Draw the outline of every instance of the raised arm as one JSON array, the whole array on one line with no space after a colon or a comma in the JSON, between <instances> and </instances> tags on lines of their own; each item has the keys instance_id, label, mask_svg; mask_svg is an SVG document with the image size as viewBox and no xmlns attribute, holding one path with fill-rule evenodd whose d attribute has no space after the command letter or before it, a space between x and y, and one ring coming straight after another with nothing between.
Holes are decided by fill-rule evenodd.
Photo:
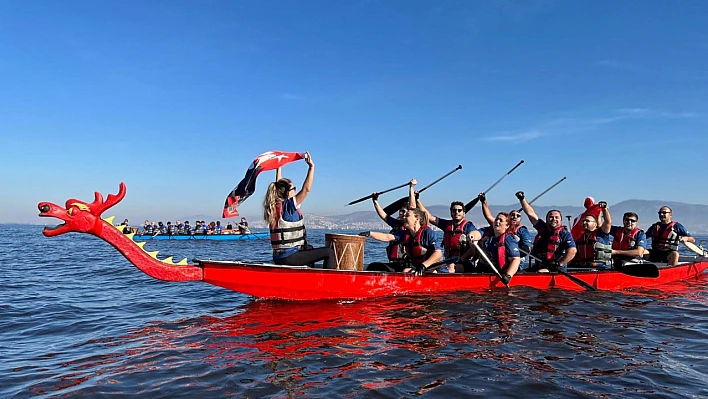
<instances>
[{"instance_id":1,"label":"raised arm","mask_svg":"<svg viewBox=\"0 0 708 399\"><path fill-rule=\"evenodd\" d=\"M300 190L295 197L296 202L298 205L302 203L308 195L311 190L312 185L313 181L314 171L314 163L308 151L305 154L305 160L309 166L307 174Z\"/></svg>"},{"instance_id":2,"label":"raised arm","mask_svg":"<svg viewBox=\"0 0 708 399\"><path fill-rule=\"evenodd\" d=\"M484 192L483 192L478 195L479 200L482 204L482 212L484 217L487 221L490 226L492 226L494 222L494 217L490 209L486 200L486 196Z\"/></svg>"},{"instance_id":3,"label":"raised arm","mask_svg":"<svg viewBox=\"0 0 708 399\"><path fill-rule=\"evenodd\" d=\"M378 201L378 196L376 193L372 193L372 200L376 211L379 217L385 222L388 215L387 216L383 209L380 205Z\"/></svg>"},{"instance_id":4,"label":"raised arm","mask_svg":"<svg viewBox=\"0 0 708 399\"><path fill-rule=\"evenodd\" d=\"M282 178L281 167L278 167L276 170L276 175L275 180L276 182Z\"/></svg>"},{"instance_id":5,"label":"raised arm","mask_svg":"<svg viewBox=\"0 0 708 399\"><path fill-rule=\"evenodd\" d=\"M523 211L527 214L532 225L535 226L539 219L537 215L531 205L526 201L525 196L523 191L517 191L516 196L520 201L521 206Z\"/></svg>"},{"instance_id":6,"label":"raised arm","mask_svg":"<svg viewBox=\"0 0 708 399\"><path fill-rule=\"evenodd\" d=\"M418 181L414 178L410 181L409 186L409 208L411 209L415 209L416 207L416 202L415 191L414 189Z\"/></svg>"},{"instance_id":7,"label":"raised arm","mask_svg":"<svg viewBox=\"0 0 708 399\"><path fill-rule=\"evenodd\" d=\"M438 225L438 218L430 213L425 207L419 198L417 201L417 206L423 211L427 214L430 223L436 226Z\"/></svg>"},{"instance_id":8,"label":"raised arm","mask_svg":"<svg viewBox=\"0 0 708 399\"><path fill-rule=\"evenodd\" d=\"M605 234L609 234L612 226L612 219L609 210L605 201L600 201L598 204L602 211L603 221L600 228Z\"/></svg>"}]
</instances>

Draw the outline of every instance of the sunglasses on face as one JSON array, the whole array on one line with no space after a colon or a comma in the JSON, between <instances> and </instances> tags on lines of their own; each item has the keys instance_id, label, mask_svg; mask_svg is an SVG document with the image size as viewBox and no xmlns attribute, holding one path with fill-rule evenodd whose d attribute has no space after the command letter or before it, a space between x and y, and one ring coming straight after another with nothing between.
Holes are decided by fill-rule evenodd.
<instances>
[{"instance_id":1,"label":"sunglasses on face","mask_svg":"<svg viewBox=\"0 0 708 399\"><path fill-rule=\"evenodd\" d=\"M517 218L517 217L521 217L521 214L512 213L511 215L510 213L510 217Z\"/></svg>"},{"instance_id":2,"label":"sunglasses on face","mask_svg":"<svg viewBox=\"0 0 708 399\"><path fill-rule=\"evenodd\" d=\"M666 214L671 214L671 212L665 211L659 211L658 213L659 215Z\"/></svg>"},{"instance_id":3,"label":"sunglasses on face","mask_svg":"<svg viewBox=\"0 0 708 399\"><path fill-rule=\"evenodd\" d=\"M635 219L624 219L624 222L627 223L635 223L638 221Z\"/></svg>"},{"instance_id":4,"label":"sunglasses on face","mask_svg":"<svg viewBox=\"0 0 708 399\"><path fill-rule=\"evenodd\" d=\"M295 191L296 190L296 186L294 186L290 188L289 191Z\"/></svg>"},{"instance_id":5,"label":"sunglasses on face","mask_svg":"<svg viewBox=\"0 0 708 399\"><path fill-rule=\"evenodd\" d=\"M451 208L450 211L452 213L459 213L457 212L461 213L464 212L464 209L458 208Z\"/></svg>"}]
</instances>

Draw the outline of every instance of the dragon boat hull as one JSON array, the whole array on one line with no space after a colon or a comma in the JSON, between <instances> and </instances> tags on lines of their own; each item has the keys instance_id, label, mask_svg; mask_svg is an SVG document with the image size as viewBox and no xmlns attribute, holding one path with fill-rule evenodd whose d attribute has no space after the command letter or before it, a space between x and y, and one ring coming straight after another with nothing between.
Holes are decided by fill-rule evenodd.
<instances>
[{"instance_id":1,"label":"dragon boat hull","mask_svg":"<svg viewBox=\"0 0 708 399\"><path fill-rule=\"evenodd\" d=\"M269 235L268 231L259 233L241 234L195 234L191 235L183 234L175 234L171 235L165 234L152 235L148 234L135 234L133 237L135 241L160 240L202 240L225 241L243 241L267 239Z\"/></svg>"},{"instance_id":2,"label":"dragon boat hull","mask_svg":"<svg viewBox=\"0 0 708 399\"><path fill-rule=\"evenodd\" d=\"M494 274L426 274L420 277L409 273L397 273L316 269L312 268L196 259L195 264L203 269L203 281L218 286L260 298L291 300L358 299L400 295L414 295L461 291L487 290L506 287ZM630 276L617 271L585 271L571 273L575 277L600 290L618 291L635 288L651 287L696 277L708 268L708 259L701 258L694 261L676 266L660 268L659 277L654 278ZM553 273L519 273L511 279L510 286L525 286L540 289L558 288L572 290L583 290L584 288L564 275Z\"/></svg>"},{"instance_id":3,"label":"dragon boat hull","mask_svg":"<svg viewBox=\"0 0 708 399\"><path fill-rule=\"evenodd\" d=\"M113 217L102 219L102 213L122 200L126 192L125 184L121 183L117 194L109 194L105 201L100 193L96 191L94 201L90 203L74 199L67 200L64 207L50 202L38 203L39 216L59 219L63 222L55 227L45 227L43 234L49 238L71 232L90 234L102 239L111 245L135 266L149 276L164 281L201 281L260 298L290 300L356 299L400 295L420 295L469 290L486 290L505 287L496 275L482 274L426 274L419 276L408 273L398 273L317 269L304 266L282 266L260 263L202 260L196 259L192 265L184 259L176 263L171 258L159 259L157 251L148 252L144 250L145 241L136 242L134 233L124 234L120 228L112 224ZM708 268L708 252L697 251L701 256L681 259L681 265L670 267L658 267L652 264L653 270L649 277L637 277L617 271L584 271L565 274L547 273L520 273L513 277L509 286L526 286L541 289L559 288L573 290L592 288L614 291L651 287L697 277Z\"/></svg>"}]
</instances>

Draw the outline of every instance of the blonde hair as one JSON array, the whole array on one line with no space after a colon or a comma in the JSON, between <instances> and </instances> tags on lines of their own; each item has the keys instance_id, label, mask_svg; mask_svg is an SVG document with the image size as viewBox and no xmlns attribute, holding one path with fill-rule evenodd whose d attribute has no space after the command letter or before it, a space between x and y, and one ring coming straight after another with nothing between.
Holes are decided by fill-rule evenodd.
<instances>
[{"instance_id":1,"label":"blonde hair","mask_svg":"<svg viewBox=\"0 0 708 399\"><path fill-rule=\"evenodd\" d=\"M288 198L289 191L292 183L290 179L282 178L279 180L269 184L263 203L263 216L265 221L271 226L275 223L275 209L277 204Z\"/></svg>"}]
</instances>

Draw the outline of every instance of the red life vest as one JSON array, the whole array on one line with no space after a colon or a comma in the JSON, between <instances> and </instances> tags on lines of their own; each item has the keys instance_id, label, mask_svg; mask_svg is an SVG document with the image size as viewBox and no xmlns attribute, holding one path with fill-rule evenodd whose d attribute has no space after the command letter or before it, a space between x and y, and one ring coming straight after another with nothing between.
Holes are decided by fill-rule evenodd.
<instances>
[{"instance_id":1,"label":"red life vest","mask_svg":"<svg viewBox=\"0 0 708 399\"><path fill-rule=\"evenodd\" d=\"M597 229L590 233L584 232L576 241L577 253L573 260L574 263L589 262L593 262L595 259L595 245L597 242Z\"/></svg>"},{"instance_id":2,"label":"red life vest","mask_svg":"<svg viewBox=\"0 0 708 399\"><path fill-rule=\"evenodd\" d=\"M663 231L661 230L662 226L660 223L655 223L650 229L654 228L654 232L651 234L652 238L652 247L661 251L678 251L679 237L674 228L677 222L672 222L663 226Z\"/></svg>"},{"instance_id":3,"label":"red life vest","mask_svg":"<svg viewBox=\"0 0 708 399\"><path fill-rule=\"evenodd\" d=\"M560 241L560 232L566 229L566 226L560 225L557 229L550 231L544 223L544 228L537 234L534 241L533 252L535 256L545 261L553 261L556 252L559 247Z\"/></svg>"},{"instance_id":4,"label":"red life vest","mask_svg":"<svg viewBox=\"0 0 708 399\"><path fill-rule=\"evenodd\" d=\"M387 255L389 262L400 263L404 262L406 258L405 243L405 239L404 242L392 241L387 245L386 250ZM390 230L390 235L399 230L406 230L402 226L397 229Z\"/></svg>"},{"instance_id":5,"label":"red life vest","mask_svg":"<svg viewBox=\"0 0 708 399\"><path fill-rule=\"evenodd\" d=\"M443 232L443 245L445 249L445 257L461 256L463 252L467 250L469 246L464 240L465 244L461 243L461 238L465 236L464 229L468 221L463 219L459 226L455 227L452 221L448 224Z\"/></svg>"},{"instance_id":6,"label":"red life vest","mask_svg":"<svg viewBox=\"0 0 708 399\"><path fill-rule=\"evenodd\" d=\"M430 227L426 225L421 227L414 237L408 231L405 239L406 245L405 244L406 253L412 262L419 264L425 261L429 256L426 256L427 252L427 248L421 245L421 240L422 234L425 229L430 230Z\"/></svg>"},{"instance_id":7,"label":"red life vest","mask_svg":"<svg viewBox=\"0 0 708 399\"><path fill-rule=\"evenodd\" d=\"M615 233L612 245L612 249L619 250L631 250L636 248L636 239L637 235L641 230L637 228L632 229L629 233L625 234L625 228L618 228Z\"/></svg>"},{"instance_id":8,"label":"red life vest","mask_svg":"<svg viewBox=\"0 0 708 399\"><path fill-rule=\"evenodd\" d=\"M496 259L499 265L500 270L504 269L506 262L506 250L505 241L508 231L499 236L498 242L495 244L497 251L496 255ZM494 235L493 229L489 229L479 241L484 241L488 239L493 239ZM495 259L489 259L493 261Z\"/></svg>"}]
</instances>

